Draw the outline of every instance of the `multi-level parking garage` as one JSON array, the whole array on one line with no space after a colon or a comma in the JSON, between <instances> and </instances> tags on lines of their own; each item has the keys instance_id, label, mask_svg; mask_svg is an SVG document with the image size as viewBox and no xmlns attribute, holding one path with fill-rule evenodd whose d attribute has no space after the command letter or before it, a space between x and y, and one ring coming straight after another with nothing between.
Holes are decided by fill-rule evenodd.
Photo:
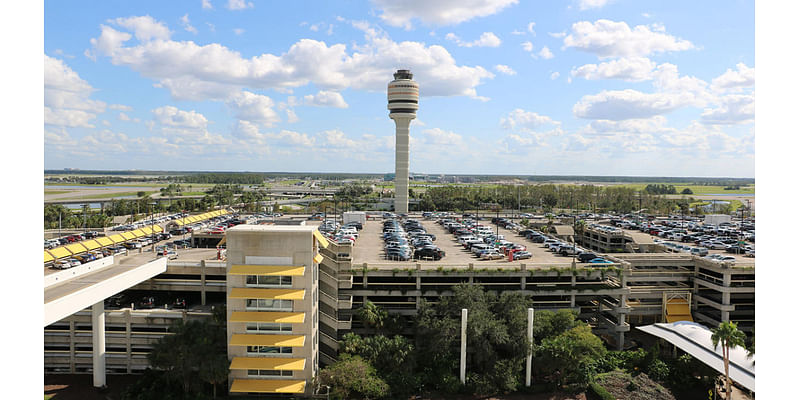
<instances>
[{"instance_id":1,"label":"multi-level parking garage","mask_svg":"<svg viewBox=\"0 0 800 400\"><path fill-rule=\"evenodd\" d=\"M436 221L417 217L426 231L436 236L435 244L447 253L442 260L389 261L382 256L381 221L367 221L354 244L341 242L319 249L317 310L318 314L319 362L324 365L336 360L340 338L347 332L369 333L352 315L368 300L409 320L415 315L422 301L435 302L451 293L452 287L460 283L480 284L491 291L516 291L532 297L536 310L572 308L613 346L625 346L631 326L679 320L693 320L712 326L724 320L736 321L746 331L752 331L754 319L754 259L743 259L734 263L723 263L684 253L671 253L659 244L628 244L627 251L602 254L611 264L573 263L573 258L557 255L511 230L496 226L491 229L509 241L526 246L532 258L517 261L477 259L466 250ZM217 260L215 249L178 249L179 258L166 261L165 271L132 287L126 301L149 295L168 299L180 296L188 301L188 309L171 309L167 301L156 309L141 310L135 303L133 308L124 304L107 311L106 335L110 356L107 366L110 373L125 373L142 369L150 346L164 334L171 321L186 318L202 318L209 315L211 307L226 302L227 262ZM88 350L86 313L77 313L45 327L46 370L52 372L88 372L85 354Z\"/></svg>"}]
</instances>

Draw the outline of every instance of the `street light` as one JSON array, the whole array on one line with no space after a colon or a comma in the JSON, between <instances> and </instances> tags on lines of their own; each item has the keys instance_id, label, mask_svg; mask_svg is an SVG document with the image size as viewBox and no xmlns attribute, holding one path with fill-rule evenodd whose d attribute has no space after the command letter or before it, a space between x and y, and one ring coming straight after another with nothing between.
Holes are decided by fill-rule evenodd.
<instances>
[{"instance_id":1,"label":"street light","mask_svg":"<svg viewBox=\"0 0 800 400\"><path fill-rule=\"evenodd\" d=\"M151 250L155 255L155 240L154 235L155 231L154 228L153 213L154 209L157 204L156 202L152 202L151 204L150 202L151 209L150 207L151 212L150 213L151 243Z\"/></svg>"}]
</instances>

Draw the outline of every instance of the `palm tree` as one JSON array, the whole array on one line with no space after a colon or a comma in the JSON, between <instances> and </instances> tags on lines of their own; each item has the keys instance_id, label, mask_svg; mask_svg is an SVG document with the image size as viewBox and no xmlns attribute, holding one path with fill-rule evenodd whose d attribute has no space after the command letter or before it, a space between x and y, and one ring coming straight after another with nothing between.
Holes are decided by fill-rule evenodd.
<instances>
[{"instance_id":1,"label":"palm tree","mask_svg":"<svg viewBox=\"0 0 800 400\"><path fill-rule=\"evenodd\" d=\"M738 330L737 323L727 321L720 323L718 328L712 330L712 334L711 338L715 351L720 342L722 345L723 356L726 382L726 399L731 399L731 382L729 374L729 363L730 349L738 346L745 347L745 335L743 331Z\"/></svg>"},{"instance_id":2,"label":"palm tree","mask_svg":"<svg viewBox=\"0 0 800 400\"><path fill-rule=\"evenodd\" d=\"M368 300L367 300L358 312L359 317L363 323L374 328L376 334L383 326L384 322L388 316L387 312L380 307Z\"/></svg>"}]
</instances>

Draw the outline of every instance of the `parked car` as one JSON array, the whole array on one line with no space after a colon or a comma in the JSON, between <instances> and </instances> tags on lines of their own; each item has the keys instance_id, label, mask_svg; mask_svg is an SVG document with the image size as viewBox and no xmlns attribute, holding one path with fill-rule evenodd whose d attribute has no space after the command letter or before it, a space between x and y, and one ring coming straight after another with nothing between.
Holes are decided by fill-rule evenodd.
<instances>
[{"instance_id":1,"label":"parked car","mask_svg":"<svg viewBox=\"0 0 800 400\"><path fill-rule=\"evenodd\" d=\"M708 255L708 249L707 249L703 247L696 247L691 249L691 254L703 257Z\"/></svg>"},{"instance_id":2,"label":"parked car","mask_svg":"<svg viewBox=\"0 0 800 400\"><path fill-rule=\"evenodd\" d=\"M518 251L513 253L513 260L528 259L532 258L532 254L530 252L526 251Z\"/></svg>"},{"instance_id":3,"label":"parked car","mask_svg":"<svg viewBox=\"0 0 800 400\"><path fill-rule=\"evenodd\" d=\"M481 255L481 259L484 260L490 260L503 259L504 255L503 254L496 251L487 251Z\"/></svg>"},{"instance_id":4,"label":"parked car","mask_svg":"<svg viewBox=\"0 0 800 400\"><path fill-rule=\"evenodd\" d=\"M589 263L596 264L612 264L613 262L606 260L603 258L598 257L589 261Z\"/></svg>"},{"instance_id":5,"label":"parked car","mask_svg":"<svg viewBox=\"0 0 800 400\"><path fill-rule=\"evenodd\" d=\"M441 260L445 256L445 252L437 247L425 247L417 249L414 253L414 259L427 258L431 258L436 261Z\"/></svg>"},{"instance_id":6,"label":"parked car","mask_svg":"<svg viewBox=\"0 0 800 400\"><path fill-rule=\"evenodd\" d=\"M577 257L578 261L582 263L586 263L598 257L595 253L589 252L582 252L577 255Z\"/></svg>"}]
</instances>

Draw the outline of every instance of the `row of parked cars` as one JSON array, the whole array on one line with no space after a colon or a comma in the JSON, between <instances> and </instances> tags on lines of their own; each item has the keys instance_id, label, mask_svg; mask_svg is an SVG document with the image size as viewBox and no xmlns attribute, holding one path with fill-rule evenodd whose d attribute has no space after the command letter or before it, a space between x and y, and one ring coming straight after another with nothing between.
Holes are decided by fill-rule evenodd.
<instances>
[{"instance_id":1,"label":"row of parked cars","mask_svg":"<svg viewBox=\"0 0 800 400\"><path fill-rule=\"evenodd\" d=\"M500 235L489 226L478 223L476 219L468 217L461 219L455 218L453 219L447 218L439 220L440 224L451 233L453 234L456 240L461 245L475 257L484 260L497 260L501 259L518 260L531 258L532 254L528 252L526 246L513 243L505 239L504 235Z\"/></svg>"},{"instance_id":2,"label":"row of parked cars","mask_svg":"<svg viewBox=\"0 0 800 400\"><path fill-rule=\"evenodd\" d=\"M68 244L98 237L100 233L96 231L88 231L88 232L73 234L58 238L44 240L44 249L48 250L56 247Z\"/></svg>"},{"instance_id":3,"label":"row of parked cars","mask_svg":"<svg viewBox=\"0 0 800 400\"><path fill-rule=\"evenodd\" d=\"M613 263L591 251L549 236L533 229L523 229L518 232L518 234L535 243L540 243L542 246L550 251L563 256L575 257L576 261L581 263L600 264L606 264Z\"/></svg>"},{"instance_id":4,"label":"row of parked cars","mask_svg":"<svg viewBox=\"0 0 800 400\"><path fill-rule=\"evenodd\" d=\"M363 225L359 222L352 222L342 225L335 221L327 220L320 224L319 230L327 239L338 244L355 244L355 243L359 236L358 230L363 229Z\"/></svg>"},{"instance_id":5,"label":"row of parked cars","mask_svg":"<svg viewBox=\"0 0 800 400\"><path fill-rule=\"evenodd\" d=\"M188 214L184 213L175 213L170 215L160 216L154 217L128 224L122 224L111 228L110 230L115 231L128 231L137 229L155 224L165 223L173 220L177 220L189 216Z\"/></svg>"},{"instance_id":6,"label":"row of parked cars","mask_svg":"<svg viewBox=\"0 0 800 400\"><path fill-rule=\"evenodd\" d=\"M445 257L446 253L440 248L433 243L436 239L435 235L427 232L423 226L419 221L412 219L401 220L390 218L383 222L382 238L384 242L384 250L385 258L390 260L407 261L412 258L417 259L424 259L438 261Z\"/></svg>"}]
</instances>

